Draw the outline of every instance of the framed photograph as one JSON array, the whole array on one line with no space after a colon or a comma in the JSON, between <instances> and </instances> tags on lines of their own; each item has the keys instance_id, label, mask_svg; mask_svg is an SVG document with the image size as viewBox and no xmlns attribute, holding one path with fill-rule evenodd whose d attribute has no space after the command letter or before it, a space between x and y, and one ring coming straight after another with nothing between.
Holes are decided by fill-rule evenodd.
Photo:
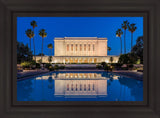
<instances>
[{"instance_id":1,"label":"framed photograph","mask_svg":"<svg viewBox=\"0 0 160 118\"><path fill-rule=\"evenodd\" d=\"M1 95L0 100L1 106L0 115L2 118L11 117L49 117L111 117L128 117L135 118L140 117L155 118L160 117L159 86L160 81L159 78L158 68L160 64L159 59L160 54L158 53L160 41L159 40L159 22L160 18L159 14L159 1L143 0L138 1L122 0L107 1L101 0L92 2L88 0L84 2L80 1L46 1L8 0L0 0L0 12L1 16L0 23L0 48L0 65Z\"/></svg>"}]
</instances>

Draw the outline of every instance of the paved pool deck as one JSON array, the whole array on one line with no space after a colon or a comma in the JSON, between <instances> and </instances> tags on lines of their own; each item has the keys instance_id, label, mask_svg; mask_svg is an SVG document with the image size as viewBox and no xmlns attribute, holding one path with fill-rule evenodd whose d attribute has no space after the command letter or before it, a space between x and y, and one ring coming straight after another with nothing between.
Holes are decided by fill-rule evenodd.
<instances>
[{"instance_id":1,"label":"paved pool deck","mask_svg":"<svg viewBox=\"0 0 160 118\"><path fill-rule=\"evenodd\" d=\"M131 70L116 70L112 71L113 73L125 76L126 77L127 77L140 80L142 81L143 79L143 72L138 72Z\"/></svg>"},{"instance_id":2,"label":"paved pool deck","mask_svg":"<svg viewBox=\"0 0 160 118\"><path fill-rule=\"evenodd\" d=\"M17 75L17 79L21 79L35 76L40 75L46 73L50 72L48 71L50 70L43 70L38 69L34 70L23 70L23 72L18 72Z\"/></svg>"}]
</instances>

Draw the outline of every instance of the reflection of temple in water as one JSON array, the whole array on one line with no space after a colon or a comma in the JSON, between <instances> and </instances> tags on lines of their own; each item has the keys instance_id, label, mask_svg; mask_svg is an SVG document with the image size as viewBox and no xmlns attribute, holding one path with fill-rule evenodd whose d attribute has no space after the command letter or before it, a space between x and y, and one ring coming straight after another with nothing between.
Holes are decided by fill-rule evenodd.
<instances>
[{"instance_id":1,"label":"reflection of temple in water","mask_svg":"<svg viewBox=\"0 0 160 118\"><path fill-rule=\"evenodd\" d=\"M106 77L102 77L100 73L99 74L97 73L59 73L58 75L54 75L55 83L55 95L63 95L68 97L72 95L77 95L81 96L82 95L89 96L94 95L92 96L99 95L107 95L107 79Z\"/></svg>"},{"instance_id":2,"label":"reflection of temple in water","mask_svg":"<svg viewBox=\"0 0 160 118\"><path fill-rule=\"evenodd\" d=\"M57 96L74 97L72 96L85 97L94 97L98 95L98 96L102 96L107 95L107 80L109 79L111 79L101 75L103 74L101 73L72 73L69 72L65 73L54 73L49 76L45 76L36 78L37 79L48 79L50 76L53 80L54 78L54 87L55 87L54 91L54 95ZM112 78L117 80L118 78L118 76L113 76Z\"/></svg>"},{"instance_id":3,"label":"reflection of temple in water","mask_svg":"<svg viewBox=\"0 0 160 118\"><path fill-rule=\"evenodd\" d=\"M55 95L107 95L107 80L55 80Z\"/></svg>"},{"instance_id":4,"label":"reflection of temple in water","mask_svg":"<svg viewBox=\"0 0 160 118\"><path fill-rule=\"evenodd\" d=\"M59 73L57 76L56 74L52 76L54 79L106 79L106 77L102 77L100 73L99 74L97 73Z\"/></svg>"}]
</instances>

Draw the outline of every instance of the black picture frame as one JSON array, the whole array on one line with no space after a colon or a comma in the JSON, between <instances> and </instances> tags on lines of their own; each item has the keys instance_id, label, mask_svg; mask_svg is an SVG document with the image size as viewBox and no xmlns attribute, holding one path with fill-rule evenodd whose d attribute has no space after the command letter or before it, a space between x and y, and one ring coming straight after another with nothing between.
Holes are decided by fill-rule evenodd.
<instances>
[{"instance_id":1,"label":"black picture frame","mask_svg":"<svg viewBox=\"0 0 160 118\"><path fill-rule=\"evenodd\" d=\"M159 71L160 61L160 55L158 51L160 50L160 39L159 41L160 36L159 32L160 32L160 0L139 0L135 1L127 0L115 0L111 1L107 0L87 0L83 1L67 0L56 0L52 1L48 0L0 0L0 88L0 118L29 117L33 118L54 117L96 117L109 117L114 118L118 117L129 118L139 118L143 117L148 118L156 118L160 117L160 93L159 95L160 85L159 87L160 81L159 77L160 75ZM144 102L33 102L17 102L16 99L16 47L16 16L52 16L58 16L122 16L144 16L144 68Z\"/></svg>"}]
</instances>

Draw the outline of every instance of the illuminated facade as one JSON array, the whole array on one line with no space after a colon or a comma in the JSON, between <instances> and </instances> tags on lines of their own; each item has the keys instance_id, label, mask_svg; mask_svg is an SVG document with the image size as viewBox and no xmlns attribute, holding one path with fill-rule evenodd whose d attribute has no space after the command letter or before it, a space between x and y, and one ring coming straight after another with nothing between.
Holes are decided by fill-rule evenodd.
<instances>
[{"instance_id":1,"label":"illuminated facade","mask_svg":"<svg viewBox=\"0 0 160 118\"><path fill-rule=\"evenodd\" d=\"M110 57L113 57L113 63L117 63L119 58L119 56L108 56L107 53L107 38L88 37L65 37L63 38L55 38L54 41L54 55L52 58L52 63L98 63L105 62L110 63ZM42 62L44 63L48 63L48 56L43 56L43 58ZM40 56L37 56L36 59L37 62L40 58Z\"/></svg>"},{"instance_id":2,"label":"illuminated facade","mask_svg":"<svg viewBox=\"0 0 160 118\"><path fill-rule=\"evenodd\" d=\"M55 46L54 51L55 51L54 54L56 56L107 56L107 38L88 37L66 37L64 38L55 38L54 41Z\"/></svg>"}]
</instances>

